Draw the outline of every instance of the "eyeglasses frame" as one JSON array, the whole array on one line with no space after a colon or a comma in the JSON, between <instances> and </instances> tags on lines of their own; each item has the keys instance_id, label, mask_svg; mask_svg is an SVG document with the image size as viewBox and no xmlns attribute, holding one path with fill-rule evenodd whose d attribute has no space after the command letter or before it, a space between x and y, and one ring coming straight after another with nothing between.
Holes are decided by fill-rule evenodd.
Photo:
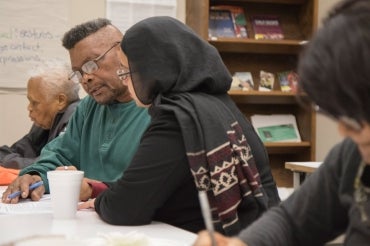
<instances>
[{"instance_id":1,"label":"eyeglasses frame","mask_svg":"<svg viewBox=\"0 0 370 246\"><path fill-rule=\"evenodd\" d=\"M97 63L100 59L102 59L105 55L119 44L120 44L120 41L116 41L110 48L100 55L94 59L88 61L84 63L81 67L82 72L79 70L74 71L69 75L68 79L73 81L72 77L73 78L75 75L78 79L78 82L81 83L82 83L83 74L92 74L99 69L99 67ZM97 68L97 69L91 72L88 72L84 71L84 66L90 62L94 62Z\"/></svg>"},{"instance_id":2,"label":"eyeglasses frame","mask_svg":"<svg viewBox=\"0 0 370 246\"><path fill-rule=\"evenodd\" d=\"M131 75L131 71L128 68L124 67L125 68L121 68L116 71L117 75L119 78L119 79L123 81L124 80L129 76Z\"/></svg>"}]
</instances>

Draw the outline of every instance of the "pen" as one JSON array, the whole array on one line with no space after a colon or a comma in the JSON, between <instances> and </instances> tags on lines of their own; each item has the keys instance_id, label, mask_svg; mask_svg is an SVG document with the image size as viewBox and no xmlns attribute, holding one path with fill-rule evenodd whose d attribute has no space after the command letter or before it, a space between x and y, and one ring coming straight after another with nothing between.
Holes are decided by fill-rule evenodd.
<instances>
[{"instance_id":1,"label":"pen","mask_svg":"<svg viewBox=\"0 0 370 246\"><path fill-rule=\"evenodd\" d=\"M35 183L34 183L29 186L29 187L30 192L31 190L35 189L40 186L43 185L43 181L39 181ZM8 199L12 199L16 197L21 195L21 191L18 191L13 193L9 195L8 194Z\"/></svg>"},{"instance_id":2,"label":"pen","mask_svg":"<svg viewBox=\"0 0 370 246\"><path fill-rule=\"evenodd\" d=\"M214 230L211 213L207 196L206 191L199 191L198 196L199 194L199 199L201 207L203 217L206 227L206 228L210 235L211 240L211 244L212 246L216 246L216 242L214 234Z\"/></svg>"}]
</instances>

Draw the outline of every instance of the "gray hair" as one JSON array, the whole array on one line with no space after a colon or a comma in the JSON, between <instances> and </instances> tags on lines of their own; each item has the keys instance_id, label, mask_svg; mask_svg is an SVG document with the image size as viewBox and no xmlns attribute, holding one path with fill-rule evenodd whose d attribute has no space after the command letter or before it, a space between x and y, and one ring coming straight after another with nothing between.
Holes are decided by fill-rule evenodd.
<instances>
[{"instance_id":1,"label":"gray hair","mask_svg":"<svg viewBox=\"0 0 370 246\"><path fill-rule=\"evenodd\" d=\"M69 80L69 76L72 71L68 63L55 60L49 60L29 71L30 78L41 78L42 84L43 89L44 87L43 93L49 101L52 97L62 93L66 95L68 103L74 102L79 99L79 93L80 85Z\"/></svg>"}]
</instances>

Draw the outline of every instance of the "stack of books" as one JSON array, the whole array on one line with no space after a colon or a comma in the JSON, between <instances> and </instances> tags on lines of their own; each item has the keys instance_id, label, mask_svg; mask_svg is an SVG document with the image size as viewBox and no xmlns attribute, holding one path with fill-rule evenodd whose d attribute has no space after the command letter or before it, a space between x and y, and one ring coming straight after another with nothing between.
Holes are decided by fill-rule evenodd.
<instances>
[{"instance_id":1,"label":"stack of books","mask_svg":"<svg viewBox=\"0 0 370 246\"><path fill-rule=\"evenodd\" d=\"M248 38L246 23L247 24L243 8L241 7L229 5L218 5L216 6L211 6L209 16L209 39L216 39L221 37L242 38Z\"/></svg>"}]
</instances>

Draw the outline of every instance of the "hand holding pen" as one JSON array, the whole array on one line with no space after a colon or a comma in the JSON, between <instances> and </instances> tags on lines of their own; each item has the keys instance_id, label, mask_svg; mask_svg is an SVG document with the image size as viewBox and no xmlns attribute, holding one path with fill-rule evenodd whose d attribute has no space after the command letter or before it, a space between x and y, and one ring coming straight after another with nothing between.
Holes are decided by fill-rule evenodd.
<instances>
[{"instance_id":1,"label":"hand holding pen","mask_svg":"<svg viewBox=\"0 0 370 246\"><path fill-rule=\"evenodd\" d=\"M249 246L236 237L228 237L214 231L214 227L213 225L211 211L208 200L206 191L200 191L198 193L203 217L207 230L204 230L198 233L198 236L196 240L193 245L194 246Z\"/></svg>"},{"instance_id":2,"label":"hand holding pen","mask_svg":"<svg viewBox=\"0 0 370 246\"><path fill-rule=\"evenodd\" d=\"M39 182L41 179L39 175L35 174L35 175L26 174L16 178L7 188L2 195L2 203L18 203L21 198L25 198L29 197L31 200L36 201L40 200L43 195L45 191L45 188L42 183Z\"/></svg>"},{"instance_id":3,"label":"hand holding pen","mask_svg":"<svg viewBox=\"0 0 370 246\"><path fill-rule=\"evenodd\" d=\"M221 234L217 232L216 231L214 235L217 245L218 246L248 246L248 245L236 237L228 237ZM209 231L203 230L198 233L198 235L196 241L191 245L194 246L212 246L212 242L209 235Z\"/></svg>"},{"instance_id":4,"label":"hand holding pen","mask_svg":"<svg viewBox=\"0 0 370 246\"><path fill-rule=\"evenodd\" d=\"M43 185L43 181L39 181L35 183L34 183L29 186L29 191L31 191L42 185ZM9 195L8 194L8 199L13 199L21 195L22 192L20 191L16 191L18 192L14 192Z\"/></svg>"},{"instance_id":5,"label":"hand holding pen","mask_svg":"<svg viewBox=\"0 0 370 246\"><path fill-rule=\"evenodd\" d=\"M199 199L201 207L202 213L206 228L208 232L211 239L211 245L213 246L217 246L214 233L214 227L213 225L211 212L207 196L206 191L199 191L198 196L199 194Z\"/></svg>"}]
</instances>

